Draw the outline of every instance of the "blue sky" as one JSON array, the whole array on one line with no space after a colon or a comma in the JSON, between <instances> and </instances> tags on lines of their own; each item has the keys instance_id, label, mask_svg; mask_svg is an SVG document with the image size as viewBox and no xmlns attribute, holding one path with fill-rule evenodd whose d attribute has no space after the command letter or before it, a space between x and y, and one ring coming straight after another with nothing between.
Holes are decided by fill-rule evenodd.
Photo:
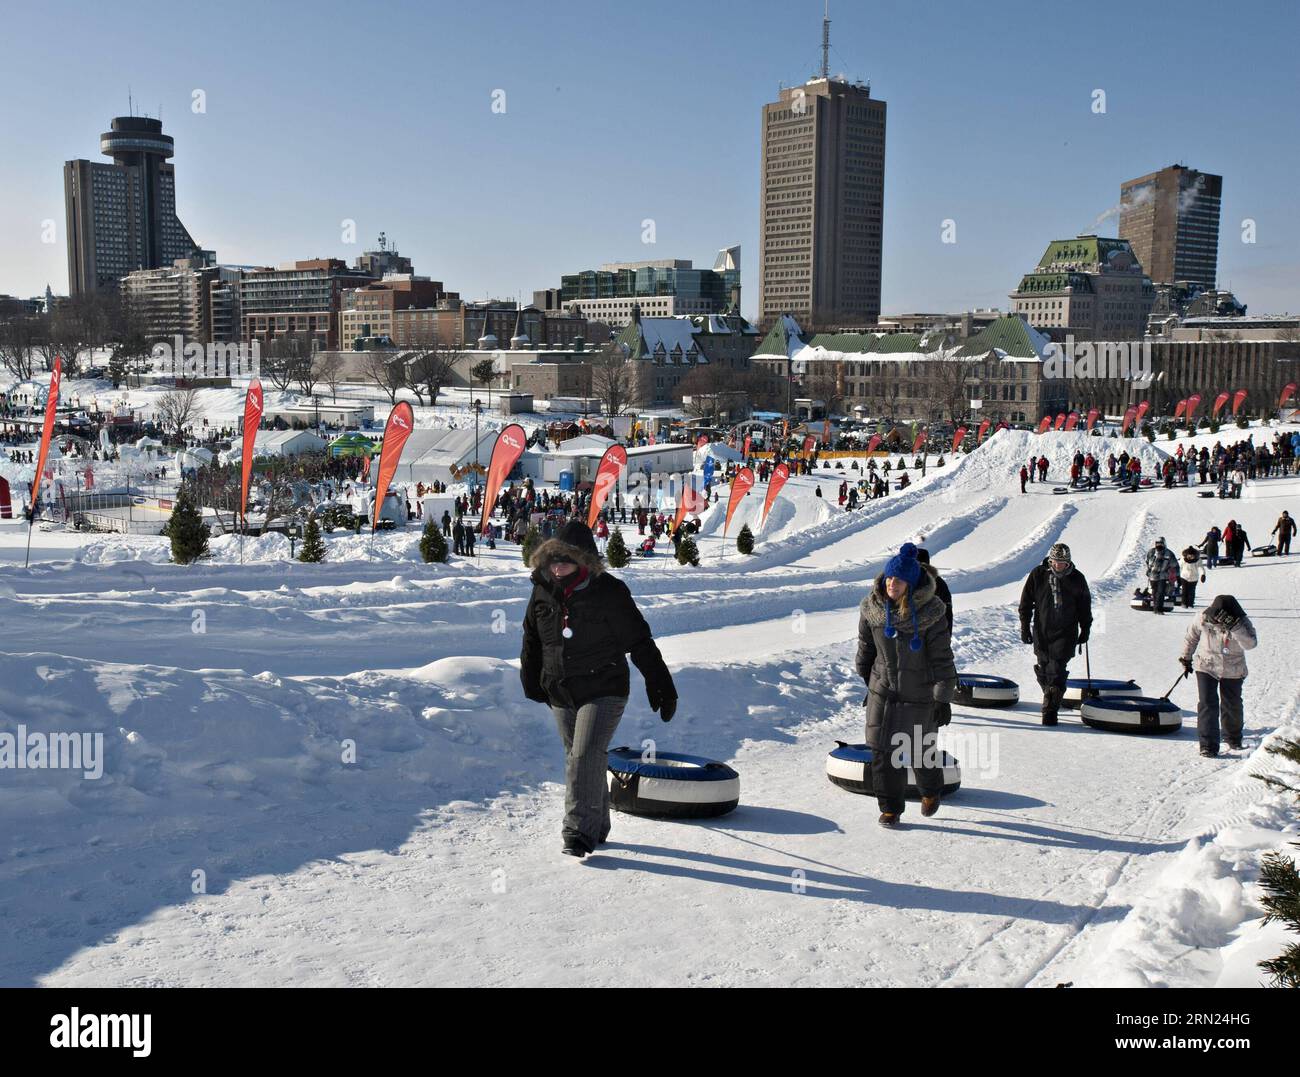
<instances>
[{"instance_id":1,"label":"blue sky","mask_svg":"<svg viewBox=\"0 0 1300 1077\"><path fill-rule=\"evenodd\" d=\"M356 3L226 0L219 4L126 2L10 5L0 91L0 293L66 292L62 162L75 157L98 158L98 135L126 106L129 85L139 113L159 114L175 140L179 214L195 238L226 262L268 264L315 256L352 258L384 230L424 273L469 297L523 295L604 261L676 257L709 266L718 247L742 244L745 311L757 310L759 111L780 85L807 79L819 62L821 0L660 0L654 3ZM999 306L1052 239L1087 231L1118 201L1119 182L1178 161L1225 176L1219 278L1257 313L1300 309L1300 215L1296 211L1299 5L1286 0L1148 5L1102 0L1084 5L933 0L832 0L832 71L868 80L888 106L882 307L889 312ZM940 243L943 220L956 221L956 244ZM357 243L342 243L343 220L356 221ZM57 242L42 243L42 221L56 221ZM1256 243L1240 241L1246 218L1255 221ZM1091 110L1096 88L1106 91L1106 113ZM645 219L655 221L655 244L641 242ZM191 111L196 88L206 93L206 113ZM505 113L491 110L495 90L505 90ZM1114 218L1094 230L1115 235Z\"/></svg>"}]
</instances>

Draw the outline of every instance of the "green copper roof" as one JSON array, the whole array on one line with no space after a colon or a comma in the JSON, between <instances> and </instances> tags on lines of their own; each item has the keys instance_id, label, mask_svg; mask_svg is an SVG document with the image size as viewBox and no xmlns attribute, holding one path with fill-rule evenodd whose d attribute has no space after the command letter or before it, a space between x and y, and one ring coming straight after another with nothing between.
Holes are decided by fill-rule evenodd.
<instances>
[{"instance_id":1,"label":"green copper roof","mask_svg":"<svg viewBox=\"0 0 1300 1077\"><path fill-rule=\"evenodd\" d=\"M756 350L755 355L789 357L791 338L794 337L796 348L804 342L794 334L794 326L791 325L792 319L787 316L780 316L775 322Z\"/></svg>"},{"instance_id":2,"label":"green copper roof","mask_svg":"<svg viewBox=\"0 0 1300 1077\"><path fill-rule=\"evenodd\" d=\"M1016 294L1029 294L1062 293L1067 287L1082 292L1093 292L1092 278L1086 274L1078 273L1049 272L1026 274L1021 281Z\"/></svg>"},{"instance_id":3,"label":"green copper roof","mask_svg":"<svg viewBox=\"0 0 1300 1077\"><path fill-rule=\"evenodd\" d=\"M998 319L974 337L956 353L958 357L972 357L986 354L993 349L998 349L1015 358L1037 358L1038 354L1026 323L1020 317L1012 315Z\"/></svg>"},{"instance_id":4,"label":"green copper roof","mask_svg":"<svg viewBox=\"0 0 1300 1077\"><path fill-rule=\"evenodd\" d=\"M1094 236L1081 236L1071 239L1052 241L1038 264L1041 270L1062 263L1104 263L1114 252L1123 252L1132 257L1133 253L1129 241L1115 238L1105 238Z\"/></svg>"}]
</instances>

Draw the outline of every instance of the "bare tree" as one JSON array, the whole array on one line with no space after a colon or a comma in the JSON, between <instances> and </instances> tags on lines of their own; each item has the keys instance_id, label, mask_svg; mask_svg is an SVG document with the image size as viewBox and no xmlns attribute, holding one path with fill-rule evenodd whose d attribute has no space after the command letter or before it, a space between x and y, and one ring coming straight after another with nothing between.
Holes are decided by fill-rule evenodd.
<instances>
[{"instance_id":1,"label":"bare tree","mask_svg":"<svg viewBox=\"0 0 1300 1077\"><path fill-rule=\"evenodd\" d=\"M601 399L606 414L612 417L620 414L633 403L632 396L635 390L635 374L628 351L618 341L609 341L594 357L592 367L592 385L594 395Z\"/></svg>"},{"instance_id":2,"label":"bare tree","mask_svg":"<svg viewBox=\"0 0 1300 1077\"><path fill-rule=\"evenodd\" d=\"M16 316L0 322L0 363L6 371L19 381L29 381L38 369L44 366L44 346L47 336L47 321L39 316Z\"/></svg>"},{"instance_id":3,"label":"bare tree","mask_svg":"<svg viewBox=\"0 0 1300 1077\"><path fill-rule=\"evenodd\" d=\"M440 389L453 380L455 366L464 359L464 352L432 344L413 351L402 353L402 367L404 375L404 386L416 393L417 399L422 405L427 394L430 407L436 404Z\"/></svg>"},{"instance_id":4,"label":"bare tree","mask_svg":"<svg viewBox=\"0 0 1300 1077\"><path fill-rule=\"evenodd\" d=\"M968 415L971 388L980 371L981 362L974 359L957 357L961 346L945 340L938 344L922 362L926 397L925 402L931 421L947 417L957 424Z\"/></svg>"},{"instance_id":5,"label":"bare tree","mask_svg":"<svg viewBox=\"0 0 1300 1077\"><path fill-rule=\"evenodd\" d=\"M390 350L373 350L366 352L361 368L363 377L367 382L380 388L388 397L390 405L395 405L397 393L406 386L406 377L401 357L410 353L395 353Z\"/></svg>"},{"instance_id":6,"label":"bare tree","mask_svg":"<svg viewBox=\"0 0 1300 1077\"><path fill-rule=\"evenodd\" d=\"M316 372L316 377L329 388L332 400L337 400L338 386L342 378L342 374L345 364L342 356L335 353L322 353L315 362Z\"/></svg>"},{"instance_id":7,"label":"bare tree","mask_svg":"<svg viewBox=\"0 0 1300 1077\"><path fill-rule=\"evenodd\" d=\"M185 428L190 425L197 415L198 388L176 389L161 396L157 403L157 410L160 424L164 431L171 430L176 440L183 440Z\"/></svg>"}]
</instances>

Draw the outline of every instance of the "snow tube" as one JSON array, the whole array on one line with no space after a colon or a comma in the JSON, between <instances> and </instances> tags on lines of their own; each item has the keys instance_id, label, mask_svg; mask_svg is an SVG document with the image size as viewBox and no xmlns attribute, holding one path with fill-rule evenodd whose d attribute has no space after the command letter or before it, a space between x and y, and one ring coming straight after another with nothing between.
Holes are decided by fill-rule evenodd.
<instances>
[{"instance_id":1,"label":"snow tube","mask_svg":"<svg viewBox=\"0 0 1300 1077\"><path fill-rule=\"evenodd\" d=\"M627 747L619 747L608 752L608 768L610 772L610 805L612 809L629 814L663 818L709 818L724 815L737 808L740 793L739 774L727 764L692 755L658 752L651 761L643 761L641 751Z\"/></svg>"},{"instance_id":2,"label":"snow tube","mask_svg":"<svg viewBox=\"0 0 1300 1077\"><path fill-rule=\"evenodd\" d=\"M957 690L954 695L954 701L967 705L986 707L1002 707L1011 706L1020 700L1019 685L1011 679L999 676L970 673L959 673Z\"/></svg>"},{"instance_id":3,"label":"snow tube","mask_svg":"<svg viewBox=\"0 0 1300 1077\"><path fill-rule=\"evenodd\" d=\"M1276 545L1268 545L1254 548L1251 551L1251 557L1269 557L1277 555L1277 549Z\"/></svg>"},{"instance_id":4,"label":"snow tube","mask_svg":"<svg viewBox=\"0 0 1300 1077\"><path fill-rule=\"evenodd\" d=\"M871 768L872 750L865 744L853 744L837 741L837 747L828 754L826 766L827 776L832 783L851 792L867 795L873 795ZM946 796L953 794L961 787L961 776L958 760L946 752L941 752L943 779L942 794ZM908 799L919 800L921 795L915 784L915 773L909 764L906 768L907 782L905 794Z\"/></svg>"},{"instance_id":5,"label":"snow tube","mask_svg":"<svg viewBox=\"0 0 1300 1077\"><path fill-rule=\"evenodd\" d=\"M1198 496L1201 498L1209 498L1214 499L1216 496L1215 492L1211 490L1209 491L1203 491L1198 492Z\"/></svg>"},{"instance_id":6,"label":"snow tube","mask_svg":"<svg viewBox=\"0 0 1300 1077\"><path fill-rule=\"evenodd\" d=\"M1130 608L1135 610L1151 612L1155 609L1151 598L1148 593L1147 595L1136 595L1131 598L1130 603ZM1171 611L1176 608L1172 595L1167 591L1165 597L1164 608L1166 612Z\"/></svg>"},{"instance_id":7,"label":"snow tube","mask_svg":"<svg viewBox=\"0 0 1300 1077\"><path fill-rule=\"evenodd\" d=\"M1083 723L1091 727L1107 731L1151 734L1175 732L1182 727L1182 712L1178 705L1167 699L1134 696L1125 698L1088 699L1081 705L1081 716Z\"/></svg>"},{"instance_id":8,"label":"snow tube","mask_svg":"<svg viewBox=\"0 0 1300 1077\"><path fill-rule=\"evenodd\" d=\"M1054 487L1052 491L1053 494L1064 494L1068 492L1068 489L1065 487Z\"/></svg>"},{"instance_id":9,"label":"snow tube","mask_svg":"<svg viewBox=\"0 0 1300 1077\"><path fill-rule=\"evenodd\" d=\"M1062 707L1071 708L1079 706L1085 699L1108 699L1141 696L1141 687L1132 679L1122 680L1094 678L1069 678L1066 682L1066 686L1061 703Z\"/></svg>"}]
</instances>

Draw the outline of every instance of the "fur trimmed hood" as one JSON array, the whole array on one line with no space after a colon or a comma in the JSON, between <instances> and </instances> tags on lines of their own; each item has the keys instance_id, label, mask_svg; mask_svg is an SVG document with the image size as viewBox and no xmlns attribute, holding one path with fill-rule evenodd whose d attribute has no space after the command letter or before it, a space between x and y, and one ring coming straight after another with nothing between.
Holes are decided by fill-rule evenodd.
<instances>
[{"instance_id":1,"label":"fur trimmed hood","mask_svg":"<svg viewBox=\"0 0 1300 1077\"><path fill-rule=\"evenodd\" d=\"M540 544L530 557L529 564L535 570L534 579L545 568L549 561L558 557L565 557L586 568L592 577L603 573L605 566L599 554L565 542L558 538L551 538Z\"/></svg>"},{"instance_id":2,"label":"fur trimmed hood","mask_svg":"<svg viewBox=\"0 0 1300 1077\"><path fill-rule=\"evenodd\" d=\"M929 564L922 564L922 577L911 597L911 604L915 612L917 629L923 631L939 620L946 620L946 607L937 594L936 572ZM861 615L870 627L884 627L886 623L887 601L884 589L884 574L877 577L871 592L861 602ZM911 628L910 618L901 627L910 632Z\"/></svg>"}]
</instances>

